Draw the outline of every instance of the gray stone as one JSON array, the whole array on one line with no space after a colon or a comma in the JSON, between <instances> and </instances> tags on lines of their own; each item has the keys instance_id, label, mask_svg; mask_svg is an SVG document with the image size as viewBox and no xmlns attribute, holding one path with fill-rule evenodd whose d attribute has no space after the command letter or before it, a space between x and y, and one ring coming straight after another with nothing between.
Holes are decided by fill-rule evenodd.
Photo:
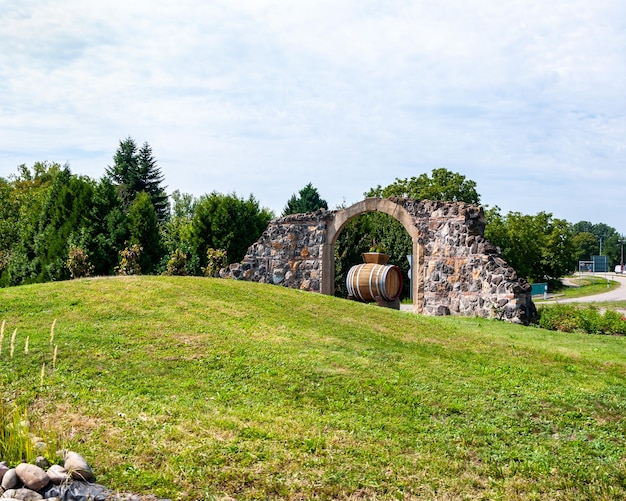
<instances>
[{"instance_id":1,"label":"gray stone","mask_svg":"<svg viewBox=\"0 0 626 501\"><path fill-rule=\"evenodd\" d=\"M37 465L25 463L21 463L15 467L17 475L26 488L36 491L41 489L49 483L49 477L43 469Z\"/></svg>"},{"instance_id":2,"label":"gray stone","mask_svg":"<svg viewBox=\"0 0 626 501\"><path fill-rule=\"evenodd\" d=\"M40 494L31 489L27 488L21 488L17 489L13 495L13 498L23 501L39 501L45 498Z\"/></svg>"},{"instance_id":3,"label":"gray stone","mask_svg":"<svg viewBox=\"0 0 626 501\"><path fill-rule=\"evenodd\" d=\"M68 472L67 469L60 465L54 464L53 463L47 471L48 476L51 482L57 485L69 481L71 477Z\"/></svg>"},{"instance_id":4,"label":"gray stone","mask_svg":"<svg viewBox=\"0 0 626 501\"><path fill-rule=\"evenodd\" d=\"M84 457L79 454L72 451L65 451L64 458L64 467L69 473L74 480L92 480L94 477L93 472Z\"/></svg>"},{"instance_id":5,"label":"gray stone","mask_svg":"<svg viewBox=\"0 0 626 501\"><path fill-rule=\"evenodd\" d=\"M14 468L10 468L4 475L1 483L1 487L6 491L18 487L20 481Z\"/></svg>"},{"instance_id":6,"label":"gray stone","mask_svg":"<svg viewBox=\"0 0 626 501\"><path fill-rule=\"evenodd\" d=\"M5 474L9 469L9 467L5 464L0 464L0 482L1 482Z\"/></svg>"}]
</instances>

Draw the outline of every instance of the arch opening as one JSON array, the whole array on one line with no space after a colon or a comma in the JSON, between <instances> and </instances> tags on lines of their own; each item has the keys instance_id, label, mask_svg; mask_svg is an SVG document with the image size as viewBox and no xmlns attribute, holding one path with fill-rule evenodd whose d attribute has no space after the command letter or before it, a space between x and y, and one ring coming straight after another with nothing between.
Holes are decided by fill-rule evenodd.
<instances>
[{"instance_id":1,"label":"arch opening","mask_svg":"<svg viewBox=\"0 0 626 501\"><path fill-rule=\"evenodd\" d=\"M409 271L410 295L413 301L413 311L422 313L423 297L423 248L418 228L416 226L411 215L401 206L388 199L369 198L346 209L337 212L333 221L327 228L326 242L323 247L322 258L323 262L321 290L322 294L335 295L335 252L338 239L348 224L365 214L378 212L389 216L400 223L408 235L411 241L411 249L412 261Z\"/></svg>"}]
</instances>

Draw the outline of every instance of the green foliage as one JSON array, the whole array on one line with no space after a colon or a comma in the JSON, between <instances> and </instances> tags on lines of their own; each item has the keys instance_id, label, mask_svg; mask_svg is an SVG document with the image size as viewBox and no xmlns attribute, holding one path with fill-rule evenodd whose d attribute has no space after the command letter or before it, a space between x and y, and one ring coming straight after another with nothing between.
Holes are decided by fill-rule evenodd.
<instances>
[{"instance_id":1,"label":"green foliage","mask_svg":"<svg viewBox=\"0 0 626 501\"><path fill-rule=\"evenodd\" d=\"M164 275L175 276L183 276L187 275L187 254L179 249L175 249L171 254L166 266L166 271L163 272Z\"/></svg>"},{"instance_id":2,"label":"green foliage","mask_svg":"<svg viewBox=\"0 0 626 501\"><path fill-rule=\"evenodd\" d=\"M406 197L418 200L430 200L459 201L475 204L479 203L480 197L476 189L476 183L459 173L455 173L443 168L433 169L430 177L424 173L409 179L396 179L392 184L384 188L380 186L369 191L365 196L376 197Z\"/></svg>"},{"instance_id":3,"label":"green foliage","mask_svg":"<svg viewBox=\"0 0 626 501\"><path fill-rule=\"evenodd\" d=\"M244 256L249 246L256 241L266 228L273 215L268 209L260 209L259 205L252 195L245 200L234 195L225 195L214 192L200 198L195 207L195 212L191 222L191 237L195 254L201 257L201 266L205 267L207 263L206 258L207 248L221 249L225 250L229 258L229 263L240 261Z\"/></svg>"},{"instance_id":4,"label":"green foliage","mask_svg":"<svg viewBox=\"0 0 626 501\"><path fill-rule=\"evenodd\" d=\"M39 223L39 230L34 239L34 252L39 259L40 267L38 281L62 280L69 278L69 271L65 265L69 252L69 241L71 236L90 226L89 217L94 186L93 180L83 177L73 176L67 166L55 178L41 213Z\"/></svg>"},{"instance_id":5,"label":"green foliage","mask_svg":"<svg viewBox=\"0 0 626 501\"><path fill-rule=\"evenodd\" d=\"M173 202L171 216L162 227L162 240L168 256L172 257L180 252L184 254L186 266L184 275L201 275L200 261L199 257L195 254L195 248L192 239L192 220L197 202L191 194L184 194L177 190L172 193L171 197Z\"/></svg>"},{"instance_id":6,"label":"green foliage","mask_svg":"<svg viewBox=\"0 0 626 501\"><path fill-rule=\"evenodd\" d=\"M18 169L19 174L11 177L12 193L9 198L13 215L17 207L17 222L10 218L8 224L12 229L6 234L10 249L4 251L8 256L8 262L2 276L2 284L15 285L36 281L39 275L39 259L35 254L34 241L39 229L40 216L52 184L55 178L63 168L61 165L44 162L36 162L31 170L25 165L21 165Z\"/></svg>"},{"instance_id":7,"label":"green foliage","mask_svg":"<svg viewBox=\"0 0 626 501\"><path fill-rule=\"evenodd\" d=\"M563 276L576 269L576 261L572 229L570 224L563 220L553 218L552 214L541 212L536 215L525 215L518 212L509 212L506 216L502 216L498 207L494 207L485 211L487 223L485 230L485 237L501 249L504 258L517 272L520 277L524 277L532 281L542 281Z\"/></svg>"},{"instance_id":8,"label":"green foliage","mask_svg":"<svg viewBox=\"0 0 626 501\"><path fill-rule=\"evenodd\" d=\"M616 229L603 223L596 224L586 221L581 221L573 225L573 229L575 236L577 260L590 260L592 255L600 255L600 247L602 251L601 255L608 256L610 268L621 263L621 247L619 243L620 236Z\"/></svg>"},{"instance_id":9,"label":"green foliage","mask_svg":"<svg viewBox=\"0 0 626 501\"><path fill-rule=\"evenodd\" d=\"M128 137L120 142L119 147L114 156L114 165L106 169L107 175L111 181L117 185L124 207L128 210L138 194L143 192L147 193L154 208L159 222L164 222L169 214L169 204L165 189L161 185L164 178L153 155L150 145L146 142L140 149L132 138Z\"/></svg>"},{"instance_id":10,"label":"green foliage","mask_svg":"<svg viewBox=\"0 0 626 501\"><path fill-rule=\"evenodd\" d=\"M119 250L123 248L128 238L127 220L121 199L115 187L109 179L105 177L94 187L89 217L90 223L76 243L86 249L94 265L94 275L112 275L118 262Z\"/></svg>"},{"instance_id":11,"label":"green foliage","mask_svg":"<svg viewBox=\"0 0 626 501\"><path fill-rule=\"evenodd\" d=\"M589 261L593 255L599 255L599 241L593 233L585 232L574 233L572 242L575 250L575 259L578 261Z\"/></svg>"},{"instance_id":12,"label":"green foliage","mask_svg":"<svg viewBox=\"0 0 626 501\"><path fill-rule=\"evenodd\" d=\"M156 212L149 195L145 192L140 192L136 196L129 208L127 221L129 236L129 241L142 247L143 251L139 258L139 264L142 272L147 274L155 272L163 253L159 227Z\"/></svg>"},{"instance_id":13,"label":"green foliage","mask_svg":"<svg viewBox=\"0 0 626 501\"><path fill-rule=\"evenodd\" d=\"M120 262L115 271L120 275L128 276L131 275L137 275L141 274L140 258L143 250L143 248L137 243L129 245L120 251Z\"/></svg>"},{"instance_id":14,"label":"green foliage","mask_svg":"<svg viewBox=\"0 0 626 501\"><path fill-rule=\"evenodd\" d=\"M363 263L361 254L365 252L383 252L390 256L389 263L399 267L403 275L403 296L408 296L410 283L408 279L409 263L406 256L412 253L412 243L410 237L402 224L387 214L381 213L371 213L362 215L350 221L344 226L335 243L335 296L347 298L346 279L350 267Z\"/></svg>"},{"instance_id":15,"label":"green foliage","mask_svg":"<svg viewBox=\"0 0 626 501\"><path fill-rule=\"evenodd\" d=\"M318 190L309 182L304 188L300 190L297 197L294 193L288 201L283 211L283 217L289 214L313 212L321 208L328 209L328 203L320 197Z\"/></svg>"},{"instance_id":16,"label":"green foliage","mask_svg":"<svg viewBox=\"0 0 626 501\"><path fill-rule=\"evenodd\" d=\"M216 249L209 248L207 251L207 266L202 269L205 276L208 277L219 277L219 270L223 268L228 264L227 253L225 250L220 249Z\"/></svg>"},{"instance_id":17,"label":"green foliage","mask_svg":"<svg viewBox=\"0 0 626 501\"><path fill-rule=\"evenodd\" d=\"M84 249L75 245L71 244L69 248L69 254L67 262L67 266L69 270L72 279L87 277L92 275L95 267L90 263L88 255Z\"/></svg>"},{"instance_id":18,"label":"green foliage","mask_svg":"<svg viewBox=\"0 0 626 501\"><path fill-rule=\"evenodd\" d=\"M66 262L69 250L69 241L72 236L80 233L90 226L89 217L94 184L89 178L73 176L67 166L60 168L53 166L48 169L54 173L48 177L48 170L45 175L51 180L50 184L40 184L37 189L32 179L16 182L16 186L21 185L27 187L23 205L20 210L19 241L12 249L9 266L10 283L14 285L25 283L60 280L69 278L69 271L66 266Z\"/></svg>"},{"instance_id":19,"label":"green foliage","mask_svg":"<svg viewBox=\"0 0 626 501\"><path fill-rule=\"evenodd\" d=\"M557 304L553 305L544 305L539 308L537 314L537 325L545 329L564 332L580 332L590 334L613 334L626 335L626 318L620 313L610 310L606 310L603 314L596 306L590 305L585 307L569 304Z\"/></svg>"}]
</instances>

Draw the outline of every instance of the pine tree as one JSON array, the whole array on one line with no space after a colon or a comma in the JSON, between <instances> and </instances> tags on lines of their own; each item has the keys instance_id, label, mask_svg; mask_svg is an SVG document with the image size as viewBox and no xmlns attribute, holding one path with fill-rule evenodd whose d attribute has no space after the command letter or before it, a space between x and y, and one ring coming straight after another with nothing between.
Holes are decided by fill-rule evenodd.
<instances>
[{"instance_id":1,"label":"pine tree","mask_svg":"<svg viewBox=\"0 0 626 501\"><path fill-rule=\"evenodd\" d=\"M137 192L144 191L149 194L155 209L158 221L161 222L165 221L169 215L169 204L168 197L161 185L164 179L160 169L157 165L156 160L153 155L152 150L149 144L146 141L138 153L137 162L136 188Z\"/></svg>"},{"instance_id":2,"label":"pine tree","mask_svg":"<svg viewBox=\"0 0 626 501\"><path fill-rule=\"evenodd\" d=\"M304 188L299 191L299 196L293 195L288 201L286 206L283 211L283 216L291 214L300 213L313 212L321 208L328 208L327 202L321 198L317 189L313 187L312 183L308 183Z\"/></svg>"},{"instance_id":3,"label":"pine tree","mask_svg":"<svg viewBox=\"0 0 626 501\"><path fill-rule=\"evenodd\" d=\"M167 194L161 184L164 178L153 155L151 147L147 142L139 149L133 139L129 137L119 143L120 145L114 156L114 165L106 169L107 175L112 182L118 186L119 193L124 203L124 207L127 211L139 193L144 192L148 194L153 205L159 222L164 222L169 215L169 203Z\"/></svg>"},{"instance_id":4,"label":"pine tree","mask_svg":"<svg viewBox=\"0 0 626 501\"><path fill-rule=\"evenodd\" d=\"M132 138L129 137L120 142L119 147L114 156L114 166L106 168L106 173L108 177L113 183L117 185L119 194L124 204L126 211L137 194L136 185L136 180L138 169L138 151L136 143Z\"/></svg>"}]
</instances>

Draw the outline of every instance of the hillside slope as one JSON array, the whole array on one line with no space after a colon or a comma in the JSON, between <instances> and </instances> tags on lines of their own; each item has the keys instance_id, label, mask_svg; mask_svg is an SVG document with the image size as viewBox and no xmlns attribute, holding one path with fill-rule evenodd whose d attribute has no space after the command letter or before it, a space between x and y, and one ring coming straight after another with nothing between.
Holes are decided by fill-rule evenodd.
<instances>
[{"instance_id":1,"label":"hillside slope","mask_svg":"<svg viewBox=\"0 0 626 501\"><path fill-rule=\"evenodd\" d=\"M0 322L7 322L0 358L0 386L4 400L28 406L32 416L65 436L69 446L86 456L102 483L115 489L151 493L175 499L218 499L228 496L238 499L537 499L620 499L626 496L626 339L555 333L479 319L431 318L268 285L188 277L128 277L93 279L0 289ZM9 335L16 327L15 354L9 357ZM53 345L58 346L53 370ZM52 344L50 327L56 319Z\"/></svg>"}]
</instances>

